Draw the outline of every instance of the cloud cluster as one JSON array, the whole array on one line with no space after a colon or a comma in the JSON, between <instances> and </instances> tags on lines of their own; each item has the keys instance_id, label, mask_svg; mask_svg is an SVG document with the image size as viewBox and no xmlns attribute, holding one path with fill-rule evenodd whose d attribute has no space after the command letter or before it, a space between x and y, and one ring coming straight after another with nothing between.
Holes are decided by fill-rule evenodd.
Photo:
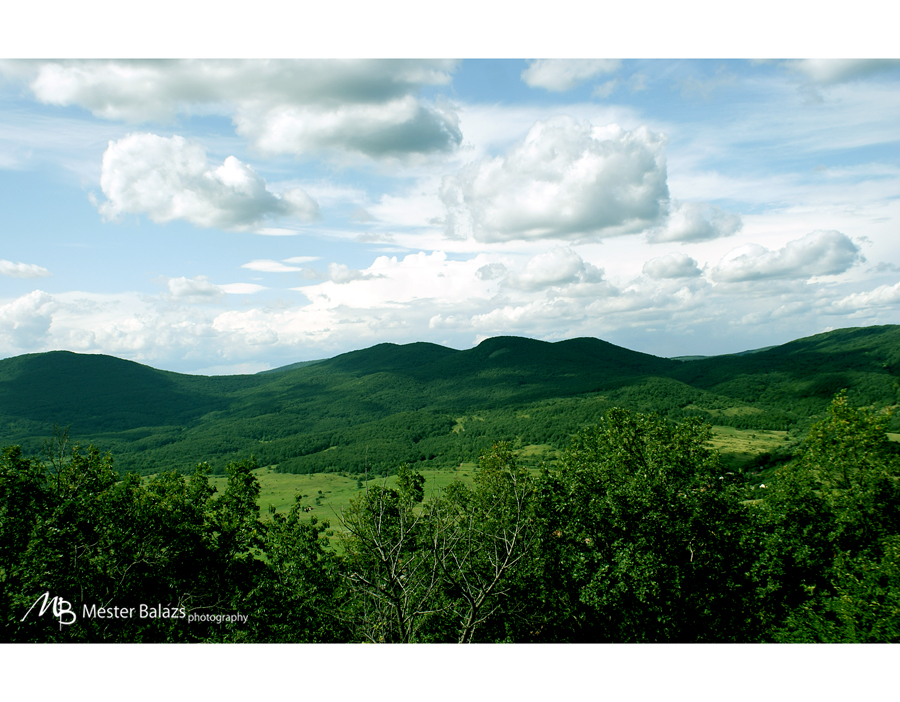
<instances>
[{"instance_id":1,"label":"cloud cluster","mask_svg":"<svg viewBox=\"0 0 900 702\"><path fill-rule=\"evenodd\" d=\"M48 269L37 265L11 261L0 259L0 275L4 275L12 277L27 278L46 277L52 275Z\"/></svg>"},{"instance_id":2,"label":"cloud cluster","mask_svg":"<svg viewBox=\"0 0 900 702\"><path fill-rule=\"evenodd\" d=\"M621 61L616 59L542 59L529 62L528 66L521 74L521 79L531 87L536 87L555 92L562 92L570 90L598 76L615 72L621 66Z\"/></svg>"},{"instance_id":3,"label":"cloud cluster","mask_svg":"<svg viewBox=\"0 0 900 702\"><path fill-rule=\"evenodd\" d=\"M628 132L617 125L596 129L587 122L578 122L567 115L535 123L523 141L513 147L504 155L475 161L442 181L440 195L446 210L447 235L453 238L473 237L480 242L552 239L585 240L637 231L658 223L668 200L664 151L665 138L643 127Z\"/></svg>"},{"instance_id":4,"label":"cloud cluster","mask_svg":"<svg viewBox=\"0 0 900 702\"><path fill-rule=\"evenodd\" d=\"M702 203L673 201L668 218L663 226L649 231L647 235L648 241L655 243L672 242L693 242L706 241L733 235L742 229L742 219L737 215L726 212L715 206Z\"/></svg>"},{"instance_id":5,"label":"cloud cluster","mask_svg":"<svg viewBox=\"0 0 900 702\"><path fill-rule=\"evenodd\" d=\"M199 226L245 231L260 228L265 222L277 217L290 217L309 222L318 216L318 205L305 191L296 187L278 195L267 189L266 182L249 166L230 155L219 167L209 163L204 147L178 136L169 138L140 132L110 143L103 156L100 186L107 200L97 206L105 219L115 220L126 214L145 214L154 222L163 223L175 220L184 220Z\"/></svg>"},{"instance_id":6,"label":"cloud cluster","mask_svg":"<svg viewBox=\"0 0 900 702\"><path fill-rule=\"evenodd\" d=\"M507 253L479 254L459 260L439 251L403 256L380 256L362 270L332 262L325 273L297 288L303 299L283 289L271 308L264 299L233 304L230 295L255 293L266 288L254 283L217 284L202 276L169 278L161 295L64 293L52 295L38 290L0 305L0 351L5 353L62 348L110 353L143 362L187 370L214 367L225 369L268 358L274 363L325 356L387 340L399 342L426 340L463 347L489 335L518 334L548 339L595 336L656 353L675 354L669 340L694 334L699 341L685 341L678 352L697 353L714 337L753 347L770 342L755 337L763 323L786 339L821 331L820 319L833 319L835 315L883 319L900 308L900 284L849 293L845 284L830 279L817 287L814 301L804 285L771 286L770 280L828 275L847 270L860 256L855 244L837 231L816 231L773 252L754 245L737 249L706 274L696 260L678 251L646 261L639 276L608 281L603 270L573 247L556 246L529 256ZM665 347L646 348L646 333L665 331ZM751 285L754 295L734 295L734 289L723 282ZM293 257L301 265L312 257ZM743 343L731 338L744 333Z\"/></svg>"},{"instance_id":7,"label":"cloud cluster","mask_svg":"<svg viewBox=\"0 0 900 702\"><path fill-rule=\"evenodd\" d=\"M833 303L828 311L840 314L875 308L900 306L900 283L893 285L882 285L870 291L853 293Z\"/></svg>"},{"instance_id":8,"label":"cloud cluster","mask_svg":"<svg viewBox=\"0 0 900 702\"><path fill-rule=\"evenodd\" d=\"M734 249L725 256L711 272L712 279L718 282L731 283L777 279L796 279L839 274L846 271L855 264L863 260L858 246L843 233L833 230L823 231L813 231L800 239L791 241L779 250L771 251L757 244L748 244Z\"/></svg>"},{"instance_id":9,"label":"cloud cluster","mask_svg":"<svg viewBox=\"0 0 900 702\"><path fill-rule=\"evenodd\" d=\"M670 253L665 256L647 261L644 265L642 271L644 275L656 280L672 279L693 278L702 275L697 263L693 258L681 253Z\"/></svg>"},{"instance_id":10,"label":"cloud cluster","mask_svg":"<svg viewBox=\"0 0 900 702\"><path fill-rule=\"evenodd\" d=\"M452 61L418 60L314 60L282 61L195 60L191 61L70 61L24 64L34 70L30 86L39 102L56 105L79 105L101 118L138 122L171 120L177 113L222 113L231 115L238 132L263 152L304 154L310 151L334 149L376 157L445 152L457 148L462 138L454 110L430 103L417 96L421 87L448 84L456 63Z\"/></svg>"}]
</instances>

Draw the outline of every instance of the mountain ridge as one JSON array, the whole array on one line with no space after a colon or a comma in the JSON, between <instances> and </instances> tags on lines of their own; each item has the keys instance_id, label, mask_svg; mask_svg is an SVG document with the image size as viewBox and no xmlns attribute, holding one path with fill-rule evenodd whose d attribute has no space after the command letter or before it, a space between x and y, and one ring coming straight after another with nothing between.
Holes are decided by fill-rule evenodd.
<instances>
[{"instance_id":1,"label":"mountain ridge","mask_svg":"<svg viewBox=\"0 0 900 702\"><path fill-rule=\"evenodd\" d=\"M325 359L252 375L198 376L165 371L110 356L59 351L23 355L0 361L0 441L36 451L55 425L71 426L72 437L114 450L124 468L146 471L172 464L182 468L202 459L216 464L254 452L263 460L298 471L328 469L357 460L360 452L385 465L392 460L463 460L490 439L513 438L524 443L562 445L577 427L595 421L612 405L659 413L675 421L694 416L713 423L745 428L782 429L797 426L822 411L836 391L847 387L855 404L894 405L900 392L900 325L834 330L752 353L711 357L686 362L644 354L590 336L554 342L511 336L490 337L471 349L457 350L426 342L376 345Z\"/></svg>"}]
</instances>

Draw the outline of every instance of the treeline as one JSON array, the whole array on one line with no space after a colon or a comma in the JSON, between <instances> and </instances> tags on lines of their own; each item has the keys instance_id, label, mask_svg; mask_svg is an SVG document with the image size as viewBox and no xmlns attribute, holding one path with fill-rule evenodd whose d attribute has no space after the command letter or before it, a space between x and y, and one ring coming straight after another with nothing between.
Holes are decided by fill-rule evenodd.
<instances>
[{"instance_id":1,"label":"treeline","mask_svg":"<svg viewBox=\"0 0 900 702\"><path fill-rule=\"evenodd\" d=\"M370 484L335 525L308 519L301 501L286 515L260 516L253 459L229 464L227 489L219 496L209 485L204 464L189 477L173 471L146 480L118 474L108 454L67 447L62 437L42 461L26 458L17 447L6 449L0 462L0 610L3 641L428 642L875 642L900 640L900 456L885 435L889 414L854 408L843 393L831 403L825 418L812 426L798 453L765 483L751 484L724 468L708 444L710 428L694 417L675 424L660 416L611 408L597 423L578 432L557 464L536 475L519 465L509 443L496 443L482 453L473 486L456 483L428 500L415 465L400 465L396 488ZM136 612L132 617L90 617L100 607ZM141 604L168 615L140 618ZM397 431L416 432L416 425L398 421Z\"/></svg>"}]
</instances>

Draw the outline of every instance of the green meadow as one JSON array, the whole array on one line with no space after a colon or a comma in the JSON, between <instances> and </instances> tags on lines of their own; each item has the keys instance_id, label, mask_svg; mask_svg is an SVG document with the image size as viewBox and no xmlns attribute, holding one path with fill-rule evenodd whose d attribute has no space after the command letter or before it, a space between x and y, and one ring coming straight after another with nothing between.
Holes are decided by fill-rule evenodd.
<instances>
[{"instance_id":1,"label":"green meadow","mask_svg":"<svg viewBox=\"0 0 900 702\"><path fill-rule=\"evenodd\" d=\"M328 520L333 528L339 528L339 515L349 506L350 500L365 492L365 475L358 476L347 473L320 473L300 474L280 473L275 466L264 466L252 471L260 485L259 507L263 518L267 518L273 506L276 513L285 513L291 509L299 493L302 506L309 508L306 516L314 516L320 520ZM768 430L744 430L714 425L710 447L719 452L724 467L739 470L746 468L760 454L782 450L791 445L791 438L786 431ZM419 471L426 481L424 487L426 498L435 495L455 480L471 484L477 464L473 462L465 462L455 467L440 469L424 469ZM553 465L561 453L549 444L523 446L513 452L519 462L529 466L530 473L537 474L541 463ZM397 475L369 477L368 483L397 488ZM224 475L212 475L209 482L221 494L228 480ZM900 441L900 435L893 434L890 438Z\"/></svg>"},{"instance_id":2,"label":"green meadow","mask_svg":"<svg viewBox=\"0 0 900 702\"><path fill-rule=\"evenodd\" d=\"M365 480L337 473L295 474L278 473L272 466L252 470L260 484L260 496L258 501L262 518L267 518L273 506L277 513L289 512L299 493L302 505L311 508L306 516L314 516L321 520L328 520L332 526L339 526L339 514L349 506L350 500L364 492ZM425 481L425 495L430 496L437 493L455 480L471 483L475 467L475 463L468 463L454 469L421 471ZM394 489L397 484L397 475L387 477L375 476L369 480L369 484L386 485ZM225 476L214 475L210 477L210 483L220 493L224 491L227 481Z\"/></svg>"}]
</instances>

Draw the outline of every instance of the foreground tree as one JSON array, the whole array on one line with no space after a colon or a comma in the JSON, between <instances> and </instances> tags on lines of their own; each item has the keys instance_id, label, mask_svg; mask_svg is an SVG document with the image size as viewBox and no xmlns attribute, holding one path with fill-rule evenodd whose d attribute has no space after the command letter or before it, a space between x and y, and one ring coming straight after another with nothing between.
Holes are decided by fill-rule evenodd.
<instances>
[{"instance_id":1,"label":"foreground tree","mask_svg":"<svg viewBox=\"0 0 900 702\"><path fill-rule=\"evenodd\" d=\"M764 615L768 638L781 641L900 641L900 573L897 560L900 535L900 460L885 431L891 415L850 407L844 392L834 399L825 418L813 426L797 458L777 474L767 487L767 494L757 511L763 549L755 571L759 587L759 606Z\"/></svg>"},{"instance_id":2,"label":"foreground tree","mask_svg":"<svg viewBox=\"0 0 900 702\"><path fill-rule=\"evenodd\" d=\"M341 515L341 523L346 533L343 539L345 576L352 596L347 612L350 624L358 639L371 642L406 643L420 640L420 633L440 611L439 599L440 575L438 566L428 545L428 512L418 508L423 498L423 477L404 464L398 470L398 489L392 489L384 485L367 487L365 493L351 502L350 507Z\"/></svg>"},{"instance_id":3,"label":"foreground tree","mask_svg":"<svg viewBox=\"0 0 900 702\"><path fill-rule=\"evenodd\" d=\"M252 472L254 461L230 465L228 487L219 498L207 481L208 467L201 465L190 478L176 473L163 473L144 482L135 475L119 476L109 455L76 446L52 454L48 464L23 458L18 448L6 449L0 462L0 585L5 606L1 624L5 641L114 641L129 642L234 640L235 628L214 623L185 621L190 614L231 614L247 607L247 593L254 592L267 566L259 557L264 535L256 504L258 485ZM30 609L43 592L71 603L78 617L65 625ZM83 616L85 607L106 610L110 608L130 610L130 616Z\"/></svg>"},{"instance_id":4,"label":"foreground tree","mask_svg":"<svg viewBox=\"0 0 900 702\"><path fill-rule=\"evenodd\" d=\"M347 600L347 592L340 574L339 558L328 546L324 533L329 527L328 521L320 522L314 517L304 520L299 496L287 515L273 512L266 529L263 549L265 566L253 589L244 597L243 610L249 617L247 624L234 628L231 639L236 641L282 643L323 643L347 641L351 635L341 611Z\"/></svg>"},{"instance_id":5,"label":"foreground tree","mask_svg":"<svg viewBox=\"0 0 900 702\"><path fill-rule=\"evenodd\" d=\"M445 616L454 628L457 642L464 643L475 640L479 627L485 627L493 640L502 640L511 634L517 622L527 617L526 603L516 596L522 595L523 575L529 560L534 558L537 532L534 523L534 486L528 472L517 465L509 444L503 441L482 454L472 489L457 481L429 506L430 528L430 547L439 566L445 603Z\"/></svg>"},{"instance_id":6,"label":"foreground tree","mask_svg":"<svg viewBox=\"0 0 900 702\"><path fill-rule=\"evenodd\" d=\"M515 595L521 569L532 555L535 538L533 519L533 488L527 472L517 466L508 444L498 444L481 456L473 488L456 481L438 496L423 502L423 477L404 465L398 471L398 488L371 487L344 513L342 522L346 531L344 573L353 596L349 613L359 640L394 642L431 641L472 642L480 630L487 628L489 640L502 639L510 616L517 610Z\"/></svg>"},{"instance_id":7,"label":"foreground tree","mask_svg":"<svg viewBox=\"0 0 900 702\"><path fill-rule=\"evenodd\" d=\"M752 635L749 570L753 553L744 540L749 515L740 502L740 492L719 464L717 453L709 449L710 428L692 419L675 426L654 415L645 416L613 408L599 426L584 431L575 438L558 471L546 474L541 481L539 518L542 528L542 565L544 618L536 633L535 639L602 642L742 641Z\"/></svg>"}]
</instances>

